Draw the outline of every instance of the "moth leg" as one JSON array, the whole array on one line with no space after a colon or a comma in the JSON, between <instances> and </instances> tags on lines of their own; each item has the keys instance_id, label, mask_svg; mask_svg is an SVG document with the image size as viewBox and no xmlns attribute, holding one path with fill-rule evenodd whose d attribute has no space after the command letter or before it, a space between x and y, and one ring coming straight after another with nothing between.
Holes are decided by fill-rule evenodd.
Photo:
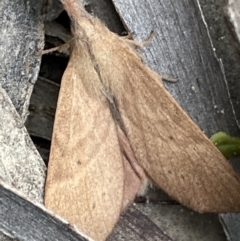
<instances>
[{"instance_id":1,"label":"moth leg","mask_svg":"<svg viewBox=\"0 0 240 241\"><path fill-rule=\"evenodd\" d=\"M170 82L170 83L174 83L178 82L178 78L176 77L177 78L172 78L160 75L163 81Z\"/></svg>"},{"instance_id":2,"label":"moth leg","mask_svg":"<svg viewBox=\"0 0 240 241\"><path fill-rule=\"evenodd\" d=\"M133 41L133 38L134 32L127 32L127 35L123 36L121 36L122 39L131 40Z\"/></svg>"},{"instance_id":3,"label":"moth leg","mask_svg":"<svg viewBox=\"0 0 240 241\"><path fill-rule=\"evenodd\" d=\"M133 33L129 33L127 36L121 37L132 47L138 49L142 48L150 43L154 37L155 33L154 35L154 31L151 31L151 32L147 39L146 39L141 42L140 42L133 40Z\"/></svg>"},{"instance_id":4,"label":"moth leg","mask_svg":"<svg viewBox=\"0 0 240 241\"><path fill-rule=\"evenodd\" d=\"M37 52L37 55L42 55L51 53L57 51L61 53L67 53L67 52L70 48L71 44L72 43L70 42L74 40L72 39L69 41L56 47L44 50Z\"/></svg>"}]
</instances>

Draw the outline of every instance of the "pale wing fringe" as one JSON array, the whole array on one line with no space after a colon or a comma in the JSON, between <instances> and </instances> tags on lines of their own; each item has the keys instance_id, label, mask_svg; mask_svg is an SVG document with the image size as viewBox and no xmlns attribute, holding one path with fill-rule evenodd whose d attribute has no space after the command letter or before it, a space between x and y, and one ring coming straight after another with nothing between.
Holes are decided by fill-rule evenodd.
<instances>
[{"instance_id":1,"label":"pale wing fringe","mask_svg":"<svg viewBox=\"0 0 240 241\"><path fill-rule=\"evenodd\" d=\"M97 99L93 99L88 95L80 79L89 74L87 66L89 62L87 56L83 59L86 61L79 73L78 65L78 61L74 48L69 64L63 76L55 120L50 159L45 190L45 205L58 214L80 229L95 240L100 241L105 240L113 228L118 219L122 209L124 182L123 164L116 131L116 127L109 110L106 101L99 102ZM96 77L93 73L92 78Z\"/></svg>"}]
</instances>

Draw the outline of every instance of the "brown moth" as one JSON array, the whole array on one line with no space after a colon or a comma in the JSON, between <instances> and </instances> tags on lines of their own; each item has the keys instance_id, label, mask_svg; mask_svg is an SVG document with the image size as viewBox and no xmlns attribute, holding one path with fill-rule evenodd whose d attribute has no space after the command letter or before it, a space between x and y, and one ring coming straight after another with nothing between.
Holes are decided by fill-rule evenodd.
<instances>
[{"instance_id":1,"label":"brown moth","mask_svg":"<svg viewBox=\"0 0 240 241\"><path fill-rule=\"evenodd\" d=\"M141 59L134 50L134 44L109 31L99 20L86 13L82 5L76 0L61 0L73 23L73 33L75 38L69 63L62 79L54 127L45 193L45 203L47 207L77 226L88 235L97 241L105 240L118 220L120 214L130 201L132 202L138 190L146 181L146 176L174 198L184 205L199 212L240 212L240 184L238 176L222 155L181 108L163 86L159 75L144 65Z\"/></svg>"}]
</instances>

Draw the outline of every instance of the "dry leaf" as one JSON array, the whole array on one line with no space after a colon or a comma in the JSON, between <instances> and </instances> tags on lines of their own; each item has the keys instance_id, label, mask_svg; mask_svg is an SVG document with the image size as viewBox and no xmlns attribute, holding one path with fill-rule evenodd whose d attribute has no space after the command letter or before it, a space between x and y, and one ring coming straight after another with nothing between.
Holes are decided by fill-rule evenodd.
<instances>
[{"instance_id":1,"label":"dry leaf","mask_svg":"<svg viewBox=\"0 0 240 241\"><path fill-rule=\"evenodd\" d=\"M118 220L120 213L128 203L132 201L139 187L146 182L145 174L171 196L183 204L199 212L240 212L240 184L238 176L222 155L186 114L167 91L160 82L161 78L154 72L144 65L134 50L134 45L112 33L97 19L86 13L83 7L77 0L66 0L62 2L73 21L75 41L72 47L72 52L68 67L63 76L56 115L45 194L45 204L51 209L77 226L87 234L98 241L105 240Z\"/></svg>"}]
</instances>

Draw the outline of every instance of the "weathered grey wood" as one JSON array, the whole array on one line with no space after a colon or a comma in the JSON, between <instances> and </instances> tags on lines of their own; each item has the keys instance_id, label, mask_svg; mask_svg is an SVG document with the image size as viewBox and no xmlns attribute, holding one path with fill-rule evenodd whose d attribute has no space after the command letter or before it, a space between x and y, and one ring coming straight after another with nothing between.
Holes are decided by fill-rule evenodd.
<instances>
[{"instance_id":1,"label":"weathered grey wood","mask_svg":"<svg viewBox=\"0 0 240 241\"><path fill-rule=\"evenodd\" d=\"M224 130L228 132L236 135L239 131L228 95L225 79L220 63L215 55L199 8L198 1L194 0L178 1L167 1L161 0L157 1L151 0L143 0L140 5L138 0L113 0L117 10L129 31L135 33L135 39L141 41L147 38L152 30L155 34L153 41L142 50L142 54L146 63L152 68L164 76L178 77L179 81L175 84L166 83L166 87L180 104L208 136L220 130Z\"/></svg>"},{"instance_id":2,"label":"weathered grey wood","mask_svg":"<svg viewBox=\"0 0 240 241\"><path fill-rule=\"evenodd\" d=\"M116 12L112 3L112 0L79 0L82 1L84 3L85 7L86 10L96 16L103 21L110 30L121 35L125 30L121 21L118 14Z\"/></svg>"},{"instance_id":3,"label":"weathered grey wood","mask_svg":"<svg viewBox=\"0 0 240 241\"><path fill-rule=\"evenodd\" d=\"M37 78L40 65L41 56L36 53L42 49L43 49L44 41L43 21L42 20L41 13L43 6L45 0L14 0L16 1L8 0L0 0L0 14L1 18L0 25L0 82L10 97L14 105L21 117L25 120L28 110L29 100L32 92L33 86Z\"/></svg>"},{"instance_id":4,"label":"weathered grey wood","mask_svg":"<svg viewBox=\"0 0 240 241\"><path fill-rule=\"evenodd\" d=\"M43 38L44 34L43 29L43 25L40 12L42 9L43 0L30 1L20 0L15 1L7 0L2 0L0 3L0 14L1 18L0 25L0 82L7 91L21 117L25 120L28 112L29 101L34 82L36 81L40 65L41 56L37 56L36 52L42 49L44 43ZM40 200L42 199L44 178L44 165L29 137L25 129L24 130L22 121L15 111L13 106L1 87L1 122L1 128L0 133L1 139L0 156L1 176L7 182L33 197ZM0 233L0 240L10 240L9 238ZM28 144L21 149L19 147L25 144ZM25 159L29 154L29 160ZM20 140L20 144L18 147L18 140ZM25 160L26 164L23 164Z\"/></svg>"},{"instance_id":5,"label":"weathered grey wood","mask_svg":"<svg viewBox=\"0 0 240 241\"><path fill-rule=\"evenodd\" d=\"M159 227L173 239L179 241L226 241L226 237L220 223L218 221L218 216L214 214L200 214L192 211L180 205L165 205L149 203L148 205L140 204L137 205L137 208L143 212L147 216Z\"/></svg>"},{"instance_id":6,"label":"weathered grey wood","mask_svg":"<svg viewBox=\"0 0 240 241\"><path fill-rule=\"evenodd\" d=\"M8 235L21 241L34 241L69 240L90 241L91 239L87 237L82 233L73 228L69 223L55 216L38 203L34 203L28 200L18 192L5 184L0 182L0 230ZM108 241L119 241L123 240L136 241L173 241L154 224L139 211L133 207L128 209L121 219Z\"/></svg>"},{"instance_id":7,"label":"weathered grey wood","mask_svg":"<svg viewBox=\"0 0 240 241\"><path fill-rule=\"evenodd\" d=\"M118 241L122 240L135 241L147 241L145 240L152 241L173 241L173 240L160 230L160 228L150 220L138 210L132 207L131 207L122 215L117 225L113 231L113 232L107 240L108 241Z\"/></svg>"},{"instance_id":8,"label":"weathered grey wood","mask_svg":"<svg viewBox=\"0 0 240 241\"><path fill-rule=\"evenodd\" d=\"M26 122L26 126L30 135L43 138L49 140L51 140L53 125L57 102L59 90L59 86L60 85L41 77L39 77L37 82L36 82L34 90L32 95L31 100L29 111L29 115Z\"/></svg>"},{"instance_id":9,"label":"weathered grey wood","mask_svg":"<svg viewBox=\"0 0 240 241\"><path fill-rule=\"evenodd\" d=\"M240 97L239 93L240 85L239 77L240 75L240 54L239 56L240 47L235 38L229 24L226 12L228 0L217 0L219 1L211 0L199 0L200 6L201 4L202 13L208 27L209 34L211 38L217 57L221 60L224 66L224 70L227 82L232 104L233 104L238 122L240 121L240 113L239 109ZM235 10L237 11L237 7Z\"/></svg>"},{"instance_id":10,"label":"weathered grey wood","mask_svg":"<svg viewBox=\"0 0 240 241\"><path fill-rule=\"evenodd\" d=\"M232 25L234 29L239 42L240 44L240 10L239 12L240 6L240 0L230 0L228 1L229 3L227 8L227 12Z\"/></svg>"},{"instance_id":11,"label":"weathered grey wood","mask_svg":"<svg viewBox=\"0 0 240 241\"><path fill-rule=\"evenodd\" d=\"M37 51L43 48L44 43L43 38L44 34L41 13L44 1L26 1L22 0L12 1L5 0L0 2L0 10L1 16L0 27L1 31L0 42L0 82L7 92L11 99L11 101L1 86L0 88L0 96L1 100L0 111L0 138L1 142L0 149L0 154L1 176L4 181L14 186L32 198L42 202L43 194L43 189L45 174L45 166L30 138L25 128L22 120L18 115L15 109L16 108L20 115L24 119L28 111L29 99L32 91L33 85L37 77L40 65L41 56L37 55ZM15 108L12 104L13 101Z\"/></svg>"},{"instance_id":12,"label":"weathered grey wood","mask_svg":"<svg viewBox=\"0 0 240 241\"><path fill-rule=\"evenodd\" d=\"M57 18L62 12L63 11L63 7L60 0L47 0L46 2L45 0L44 13L44 21L48 22L53 20Z\"/></svg>"},{"instance_id":13,"label":"weathered grey wood","mask_svg":"<svg viewBox=\"0 0 240 241\"><path fill-rule=\"evenodd\" d=\"M240 239L240 233L239 229L240 225L240 215L238 214L223 214L225 215L220 215L220 220L223 226L225 233L227 237L228 241L239 241Z\"/></svg>"},{"instance_id":14,"label":"weathered grey wood","mask_svg":"<svg viewBox=\"0 0 240 241\"><path fill-rule=\"evenodd\" d=\"M0 231L4 232L9 236L16 238L21 241L46 241L44 240L53 241L57 240L60 241L65 241L67 240L72 241L76 240L81 241L90 241L91 239L86 237L84 234L76 230L72 227L64 220L54 216L41 205L37 203L34 203L26 199L22 196L20 192L16 193L16 191L0 181Z\"/></svg>"},{"instance_id":15,"label":"weathered grey wood","mask_svg":"<svg viewBox=\"0 0 240 241\"><path fill-rule=\"evenodd\" d=\"M0 84L0 155L0 179L24 193L30 197L40 202L43 202L43 191L45 180L45 166L40 156L30 138L22 120L17 113L9 97ZM8 240L6 236L5 238L0 231L0 241ZM1 221L4 217L0 215Z\"/></svg>"},{"instance_id":16,"label":"weathered grey wood","mask_svg":"<svg viewBox=\"0 0 240 241\"><path fill-rule=\"evenodd\" d=\"M213 0L199 0L205 20L208 26L210 36L217 55L221 59L224 66L225 73L229 88L232 103L236 112L237 120L240 121L240 114L239 107L240 97L239 93L240 85L239 79L240 73L240 63L239 46L234 37L230 28L229 29L229 24L226 20L226 12L228 15L233 27L234 27L237 35L237 31L239 31L239 25L240 21L239 17L240 11L240 1L238 0L229 1L225 0L218 0L217 2ZM223 214L219 216L219 217L224 229L226 235L230 241L238 241L240 238L240 232L239 228L240 222L240 214ZM240 165L233 165L237 168L238 172L240 171ZM230 4L226 7L228 2ZM237 159L236 163L240 161Z\"/></svg>"},{"instance_id":17,"label":"weathered grey wood","mask_svg":"<svg viewBox=\"0 0 240 241\"><path fill-rule=\"evenodd\" d=\"M55 21L53 21L45 23L44 28L45 30L45 34L49 36L56 37L60 39L64 42L68 42L69 41L73 38L70 32L65 28L61 25Z\"/></svg>"},{"instance_id":18,"label":"weathered grey wood","mask_svg":"<svg viewBox=\"0 0 240 241\"><path fill-rule=\"evenodd\" d=\"M19 190L25 194L29 197L38 201L42 203L43 197L43 191L45 179L45 166L40 156L30 138L25 128L22 120L17 113L9 97L0 85L0 154L0 179Z\"/></svg>"}]
</instances>

